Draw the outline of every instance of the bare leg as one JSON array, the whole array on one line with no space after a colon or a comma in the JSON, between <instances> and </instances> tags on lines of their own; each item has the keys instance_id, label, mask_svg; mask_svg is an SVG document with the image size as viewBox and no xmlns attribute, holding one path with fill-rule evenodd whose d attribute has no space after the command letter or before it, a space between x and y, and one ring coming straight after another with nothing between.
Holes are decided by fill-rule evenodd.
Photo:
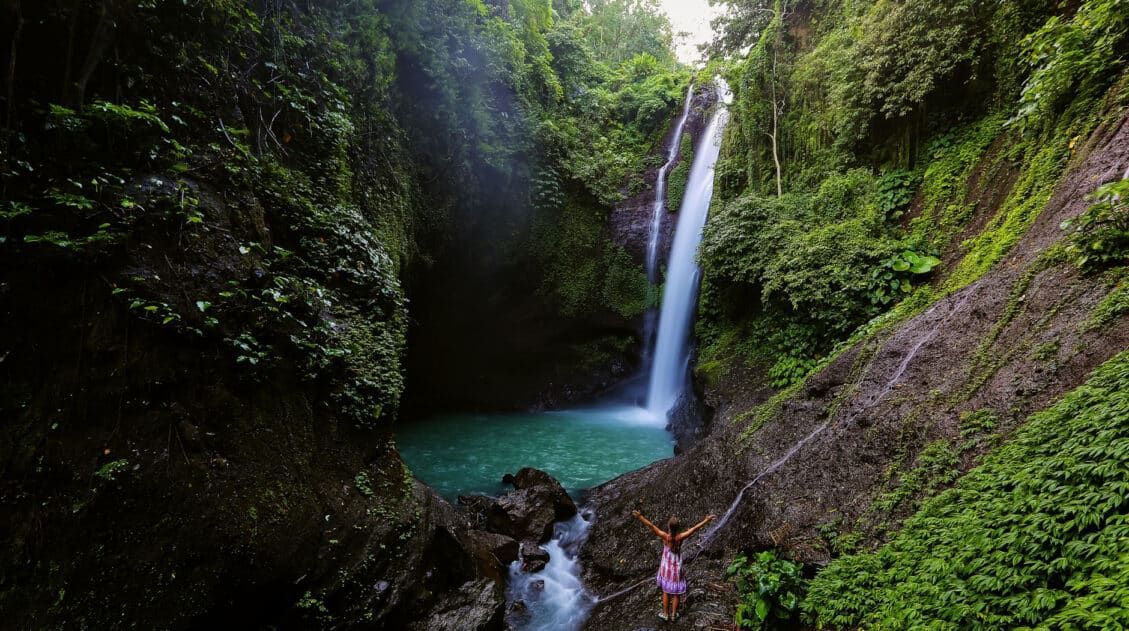
<instances>
[{"instance_id":1,"label":"bare leg","mask_svg":"<svg viewBox=\"0 0 1129 631\"><path fill-rule=\"evenodd\" d=\"M663 592L662 599L662 606L663 614L669 617L670 613L669 598L669 594Z\"/></svg>"},{"instance_id":2,"label":"bare leg","mask_svg":"<svg viewBox=\"0 0 1129 631\"><path fill-rule=\"evenodd\" d=\"M680 596L678 595L671 595L671 600L670 617L673 621L677 615L677 611L679 606Z\"/></svg>"}]
</instances>

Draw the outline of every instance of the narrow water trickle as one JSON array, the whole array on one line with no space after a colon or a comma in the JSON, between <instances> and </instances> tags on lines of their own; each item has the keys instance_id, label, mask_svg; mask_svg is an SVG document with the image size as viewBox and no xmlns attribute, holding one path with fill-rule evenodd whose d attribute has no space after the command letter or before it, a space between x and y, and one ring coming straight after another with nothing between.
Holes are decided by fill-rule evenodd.
<instances>
[{"instance_id":1,"label":"narrow water trickle","mask_svg":"<svg viewBox=\"0 0 1129 631\"><path fill-rule=\"evenodd\" d=\"M688 557L688 561L693 559L710 545L718 532L725 527L743 500L745 493L765 477L773 473L794 457L801 449L832 425L832 419L828 419L809 434L792 446L783 456L772 463L746 484L738 493L722 517L718 520L699 538L696 550ZM884 399L902 379L909 365L923 347L932 340L943 327L955 316L962 311L971 295L967 294L955 303L940 322L920 333L918 338L904 356L892 375L888 378L882 390L862 407L847 418L848 423L864 412L872 408ZM924 315L929 316L939 305L935 305Z\"/></svg>"}]
</instances>

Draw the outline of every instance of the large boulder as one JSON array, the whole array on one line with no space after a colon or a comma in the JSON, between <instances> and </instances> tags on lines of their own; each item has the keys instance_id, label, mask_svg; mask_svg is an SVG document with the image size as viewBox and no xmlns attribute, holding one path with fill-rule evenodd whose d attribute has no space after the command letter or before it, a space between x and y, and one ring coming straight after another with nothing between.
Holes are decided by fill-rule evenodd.
<instances>
[{"instance_id":1,"label":"large boulder","mask_svg":"<svg viewBox=\"0 0 1129 631\"><path fill-rule=\"evenodd\" d=\"M555 522L571 518L577 513L577 506L560 483L546 472L532 468L524 468L515 475L507 477L516 489L497 498L478 495L472 496L460 496L459 501L474 527L520 540L528 540L543 544L551 538Z\"/></svg>"},{"instance_id":2,"label":"large boulder","mask_svg":"<svg viewBox=\"0 0 1129 631\"><path fill-rule=\"evenodd\" d=\"M542 544L550 540L554 522L573 517L578 512L575 503L558 481L544 471L532 468L523 468L513 478L514 491L505 494L497 500L497 507L506 516L506 520L496 519L501 532L522 540L532 540ZM497 516L496 510L492 515Z\"/></svg>"},{"instance_id":3,"label":"large boulder","mask_svg":"<svg viewBox=\"0 0 1129 631\"><path fill-rule=\"evenodd\" d=\"M474 561L479 575L490 578L500 585L504 583L508 565L519 559L519 543L509 536L477 530L472 530L465 533L461 542Z\"/></svg>"},{"instance_id":4,"label":"large boulder","mask_svg":"<svg viewBox=\"0 0 1129 631\"><path fill-rule=\"evenodd\" d=\"M436 603L429 612L409 627L414 631L495 631L503 628L505 608L505 599L497 584L488 578L465 582L457 591L449 592Z\"/></svg>"},{"instance_id":5,"label":"large boulder","mask_svg":"<svg viewBox=\"0 0 1129 631\"><path fill-rule=\"evenodd\" d=\"M458 502L464 513L468 517L473 528L496 533L503 533L503 530L510 521L504 510L500 507L497 499L484 495L458 496Z\"/></svg>"}]
</instances>

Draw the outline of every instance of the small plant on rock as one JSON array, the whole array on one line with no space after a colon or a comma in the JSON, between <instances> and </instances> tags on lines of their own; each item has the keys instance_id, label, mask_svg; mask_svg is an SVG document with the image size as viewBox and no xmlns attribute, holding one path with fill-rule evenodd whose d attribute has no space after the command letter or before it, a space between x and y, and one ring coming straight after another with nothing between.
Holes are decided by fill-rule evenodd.
<instances>
[{"instance_id":1,"label":"small plant on rock","mask_svg":"<svg viewBox=\"0 0 1129 631\"><path fill-rule=\"evenodd\" d=\"M794 619L798 613L804 590L804 580L801 574L801 565L787 559L779 558L774 551L763 551L752 560L742 554L736 558L727 570L727 576L736 583L739 598L734 623L741 629L764 629L777 628Z\"/></svg>"}]
</instances>

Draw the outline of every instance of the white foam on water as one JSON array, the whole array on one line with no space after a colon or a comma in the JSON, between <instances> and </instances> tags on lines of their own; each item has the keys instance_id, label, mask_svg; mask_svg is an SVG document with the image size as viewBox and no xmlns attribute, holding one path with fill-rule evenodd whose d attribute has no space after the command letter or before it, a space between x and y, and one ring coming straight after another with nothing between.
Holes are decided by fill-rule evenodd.
<instances>
[{"instance_id":1,"label":"white foam on water","mask_svg":"<svg viewBox=\"0 0 1129 631\"><path fill-rule=\"evenodd\" d=\"M586 592L580 577L580 564L576 556L587 535L591 524L579 514L570 520L556 523L553 538L542 548L551 555L549 562L540 572L526 573L521 570L521 561L516 561L510 565L507 595L507 602L512 606L519 601L525 606L525 613L510 613L510 622L518 631L572 631L580 628L596 600Z\"/></svg>"}]
</instances>

